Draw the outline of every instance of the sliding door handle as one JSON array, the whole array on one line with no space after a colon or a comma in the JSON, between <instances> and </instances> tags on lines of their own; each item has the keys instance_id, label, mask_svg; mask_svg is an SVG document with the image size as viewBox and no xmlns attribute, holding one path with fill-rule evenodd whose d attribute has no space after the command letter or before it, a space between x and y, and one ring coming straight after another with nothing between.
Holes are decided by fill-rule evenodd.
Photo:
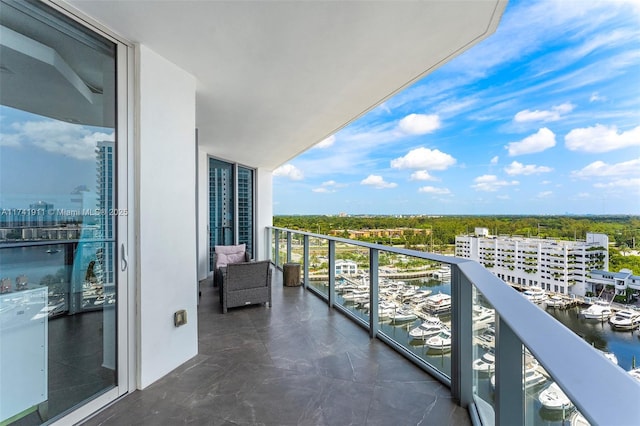
<instances>
[{"instance_id":1,"label":"sliding door handle","mask_svg":"<svg viewBox=\"0 0 640 426\"><path fill-rule=\"evenodd\" d=\"M125 244L123 242L121 245L121 255L120 259L121 267L121 271L125 271L127 269L128 263L128 261Z\"/></svg>"}]
</instances>

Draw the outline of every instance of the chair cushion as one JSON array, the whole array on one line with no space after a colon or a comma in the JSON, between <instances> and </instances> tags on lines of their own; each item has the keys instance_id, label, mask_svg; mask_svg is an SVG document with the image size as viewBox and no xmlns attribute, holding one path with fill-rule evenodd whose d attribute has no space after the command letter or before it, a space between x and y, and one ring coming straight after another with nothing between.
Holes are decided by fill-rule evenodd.
<instances>
[{"instance_id":1,"label":"chair cushion","mask_svg":"<svg viewBox=\"0 0 640 426\"><path fill-rule=\"evenodd\" d=\"M216 255L216 268L225 267L231 263L245 262L245 258L246 244L242 244L229 246L215 246L214 248Z\"/></svg>"}]
</instances>

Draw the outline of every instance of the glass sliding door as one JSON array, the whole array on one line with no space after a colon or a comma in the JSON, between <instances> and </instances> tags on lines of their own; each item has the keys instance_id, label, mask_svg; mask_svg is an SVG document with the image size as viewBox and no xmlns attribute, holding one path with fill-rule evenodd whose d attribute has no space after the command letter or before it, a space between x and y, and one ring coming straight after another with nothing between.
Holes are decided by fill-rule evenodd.
<instances>
[{"instance_id":1,"label":"glass sliding door","mask_svg":"<svg viewBox=\"0 0 640 426\"><path fill-rule=\"evenodd\" d=\"M117 45L40 2L0 0L0 204L0 424L40 424L54 419L118 386L117 306L118 302L117 228L126 218L126 206L117 206L116 188L117 160L119 146L116 128Z\"/></svg>"},{"instance_id":2,"label":"glass sliding door","mask_svg":"<svg viewBox=\"0 0 640 426\"><path fill-rule=\"evenodd\" d=\"M254 170L238 166L238 186L237 190L238 198L238 243L245 243L249 253L253 253L253 228L254 200Z\"/></svg>"},{"instance_id":3,"label":"glass sliding door","mask_svg":"<svg viewBox=\"0 0 640 426\"><path fill-rule=\"evenodd\" d=\"M217 245L230 245L234 244L234 200L233 165L219 160L209 159L209 212L210 246L210 269L213 270L213 259L214 247Z\"/></svg>"},{"instance_id":4,"label":"glass sliding door","mask_svg":"<svg viewBox=\"0 0 640 426\"><path fill-rule=\"evenodd\" d=\"M215 245L229 245L245 243L249 253L253 255L254 227L254 170L212 158L209 158L209 233L210 269L213 270L213 254Z\"/></svg>"}]
</instances>

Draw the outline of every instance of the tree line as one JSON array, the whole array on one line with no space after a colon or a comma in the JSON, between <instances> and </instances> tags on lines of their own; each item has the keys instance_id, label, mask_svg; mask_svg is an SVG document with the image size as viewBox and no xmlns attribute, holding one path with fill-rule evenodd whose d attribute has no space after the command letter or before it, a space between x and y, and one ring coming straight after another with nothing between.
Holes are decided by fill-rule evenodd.
<instances>
[{"instance_id":1,"label":"tree line","mask_svg":"<svg viewBox=\"0 0 640 426\"><path fill-rule=\"evenodd\" d=\"M348 230L411 228L425 232L408 232L398 238L363 238L362 240L384 244L403 245L408 248L423 249L429 251L442 252L454 245L456 235L472 234L476 227L488 228L491 235L501 235L559 239L564 240L585 240L587 233L602 233L608 235L610 243L610 270L616 271L623 267L633 270L636 274L640 273L640 256L632 255L633 250L640 250L640 216L629 215L583 216L419 216L370 216L282 215L273 217L274 226L326 235L338 231L337 236L348 236Z\"/></svg>"}]
</instances>

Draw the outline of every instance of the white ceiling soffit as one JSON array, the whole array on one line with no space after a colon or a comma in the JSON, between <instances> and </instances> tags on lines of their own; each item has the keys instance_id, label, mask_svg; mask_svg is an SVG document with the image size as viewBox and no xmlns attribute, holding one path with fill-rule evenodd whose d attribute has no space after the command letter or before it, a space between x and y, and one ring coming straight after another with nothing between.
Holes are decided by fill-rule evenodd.
<instances>
[{"instance_id":1,"label":"white ceiling soffit","mask_svg":"<svg viewBox=\"0 0 640 426\"><path fill-rule=\"evenodd\" d=\"M130 41L143 44L195 76L198 82L197 105L197 124L201 146L213 155L249 166L274 169L332 134L397 92L492 33L496 28L506 5L507 0L433 1L207 1L133 0L124 1L68 0L72 5Z\"/></svg>"}]
</instances>

